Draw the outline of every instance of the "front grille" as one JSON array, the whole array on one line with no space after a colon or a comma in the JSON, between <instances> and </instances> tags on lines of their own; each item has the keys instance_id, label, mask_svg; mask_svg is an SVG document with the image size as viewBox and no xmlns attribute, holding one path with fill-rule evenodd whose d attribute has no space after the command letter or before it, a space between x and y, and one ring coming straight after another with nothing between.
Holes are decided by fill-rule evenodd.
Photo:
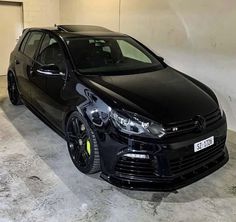
<instances>
[{"instance_id":1,"label":"front grille","mask_svg":"<svg viewBox=\"0 0 236 222\"><path fill-rule=\"evenodd\" d=\"M198 152L185 155L178 158L171 159L169 160L170 170L171 174L178 174L186 170L190 170L192 168L196 168L201 165L204 166L204 164L207 160L208 162L214 159L216 159L221 155L222 155L224 148L226 139L224 138L223 140L219 141L214 145L211 147L210 147ZM193 150L193 146L192 146L188 148Z\"/></svg>"},{"instance_id":2,"label":"front grille","mask_svg":"<svg viewBox=\"0 0 236 222\"><path fill-rule=\"evenodd\" d=\"M208 127L214 124L222 118L221 112L218 108L217 110L211 113L206 116L205 115L206 122L206 126Z\"/></svg>"},{"instance_id":3,"label":"front grille","mask_svg":"<svg viewBox=\"0 0 236 222\"><path fill-rule=\"evenodd\" d=\"M129 176L146 177L155 177L155 168L153 164L153 161L149 159L144 159L132 158L123 156L119 158L117 163L115 167L115 170L116 174L120 174Z\"/></svg>"},{"instance_id":4,"label":"front grille","mask_svg":"<svg viewBox=\"0 0 236 222\"><path fill-rule=\"evenodd\" d=\"M175 136L182 135L196 131L197 127L194 118L193 119L177 122L171 123L164 126L166 131L166 136L169 137ZM206 128L209 127L214 124L222 118L221 113L222 112L218 109L214 111L203 117L205 119L206 123Z\"/></svg>"}]
</instances>

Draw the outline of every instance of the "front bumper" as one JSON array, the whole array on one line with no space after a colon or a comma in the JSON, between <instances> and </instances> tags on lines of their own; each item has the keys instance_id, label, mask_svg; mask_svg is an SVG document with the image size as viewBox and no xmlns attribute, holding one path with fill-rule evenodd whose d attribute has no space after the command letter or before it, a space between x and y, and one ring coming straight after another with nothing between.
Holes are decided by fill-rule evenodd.
<instances>
[{"instance_id":1,"label":"front bumper","mask_svg":"<svg viewBox=\"0 0 236 222\"><path fill-rule=\"evenodd\" d=\"M101 177L110 183L119 187L138 190L167 191L172 191L192 183L210 174L225 164L229 160L227 149L225 145L227 129L226 121L221 120L217 126L213 126L201 133L188 135L182 137L174 138L159 142L147 140L147 141L140 140L136 138L127 138L123 135L118 135L115 133L106 134L101 145L102 148L100 152L102 159L102 172ZM196 153L194 153L193 144L212 136L216 139L214 145ZM130 153L143 154L148 154L150 158L148 159L134 159L123 155Z\"/></svg>"}]
</instances>

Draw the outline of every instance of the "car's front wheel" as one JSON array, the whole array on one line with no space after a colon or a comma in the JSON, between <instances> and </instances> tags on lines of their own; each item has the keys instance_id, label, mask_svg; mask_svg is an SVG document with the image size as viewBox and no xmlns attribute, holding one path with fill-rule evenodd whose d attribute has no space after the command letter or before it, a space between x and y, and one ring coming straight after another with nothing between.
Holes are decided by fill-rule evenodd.
<instances>
[{"instance_id":1,"label":"car's front wheel","mask_svg":"<svg viewBox=\"0 0 236 222\"><path fill-rule=\"evenodd\" d=\"M17 86L15 77L13 73L9 72L7 77L8 85L8 92L9 98L12 104L15 105L21 105L22 103L19 92Z\"/></svg>"},{"instance_id":2,"label":"car's front wheel","mask_svg":"<svg viewBox=\"0 0 236 222\"><path fill-rule=\"evenodd\" d=\"M91 174L100 171L100 157L98 148L98 144L95 136L92 130L89 126L87 122L79 113L79 112L76 111L72 113L68 119L66 126L66 138L69 151L72 160L75 166L82 172L86 174Z\"/></svg>"}]
</instances>

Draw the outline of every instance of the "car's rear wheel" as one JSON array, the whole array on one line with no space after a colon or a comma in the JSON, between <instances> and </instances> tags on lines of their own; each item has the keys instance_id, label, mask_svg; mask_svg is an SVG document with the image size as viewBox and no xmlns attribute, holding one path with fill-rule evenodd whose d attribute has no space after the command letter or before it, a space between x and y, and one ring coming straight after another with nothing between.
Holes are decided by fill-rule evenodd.
<instances>
[{"instance_id":1,"label":"car's rear wheel","mask_svg":"<svg viewBox=\"0 0 236 222\"><path fill-rule=\"evenodd\" d=\"M72 160L75 166L82 172L86 174L91 174L100 171L100 157L98 148L98 144L95 136L92 130L89 126L86 120L76 111L72 113L68 119L66 126L66 138L69 151Z\"/></svg>"},{"instance_id":2,"label":"car's rear wheel","mask_svg":"<svg viewBox=\"0 0 236 222\"><path fill-rule=\"evenodd\" d=\"M10 72L7 77L8 83L8 92L9 98L12 104L15 105L21 105L22 103L19 92L17 87L16 80L14 74Z\"/></svg>"}]
</instances>

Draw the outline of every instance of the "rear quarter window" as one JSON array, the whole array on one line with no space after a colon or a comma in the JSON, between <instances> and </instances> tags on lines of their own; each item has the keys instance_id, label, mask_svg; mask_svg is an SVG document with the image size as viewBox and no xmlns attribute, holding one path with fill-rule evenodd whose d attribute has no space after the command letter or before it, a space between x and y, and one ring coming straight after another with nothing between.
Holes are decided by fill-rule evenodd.
<instances>
[{"instance_id":1,"label":"rear quarter window","mask_svg":"<svg viewBox=\"0 0 236 222\"><path fill-rule=\"evenodd\" d=\"M26 44L25 44L23 53L31 58L33 58L39 46L41 38L42 38L43 34L42 32L38 32L34 31L36 32L31 32L29 36L26 41ZM24 43L25 42L23 42L22 47Z\"/></svg>"},{"instance_id":2,"label":"rear quarter window","mask_svg":"<svg viewBox=\"0 0 236 222\"><path fill-rule=\"evenodd\" d=\"M31 33L27 33L23 39L23 40L20 46L19 51L21 51L23 54L25 47L26 43L30 34Z\"/></svg>"}]
</instances>

